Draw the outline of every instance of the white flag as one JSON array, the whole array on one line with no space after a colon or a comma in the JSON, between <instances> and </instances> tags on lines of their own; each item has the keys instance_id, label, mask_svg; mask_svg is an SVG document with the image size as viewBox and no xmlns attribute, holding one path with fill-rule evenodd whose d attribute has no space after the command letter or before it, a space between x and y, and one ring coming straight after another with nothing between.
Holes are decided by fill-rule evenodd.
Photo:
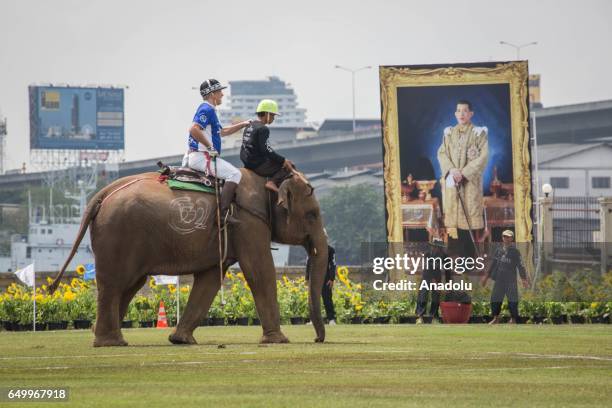
<instances>
[{"instance_id":1,"label":"white flag","mask_svg":"<svg viewBox=\"0 0 612 408\"><path fill-rule=\"evenodd\" d=\"M177 276L159 275L155 275L157 276L153 276L153 277L155 281L156 285L170 285L168 284L178 285L178 281L179 277Z\"/></svg>"},{"instance_id":2,"label":"white flag","mask_svg":"<svg viewBox=\"0 0 612 408\"><path fill-rule=\"evenodd\" d=\"M34 285L34 279L35 273L34 268L34 264L30 264L24 268L15 272L15 274L19 280L29 287L33 287Z\"/></svg>"}]
</instances>

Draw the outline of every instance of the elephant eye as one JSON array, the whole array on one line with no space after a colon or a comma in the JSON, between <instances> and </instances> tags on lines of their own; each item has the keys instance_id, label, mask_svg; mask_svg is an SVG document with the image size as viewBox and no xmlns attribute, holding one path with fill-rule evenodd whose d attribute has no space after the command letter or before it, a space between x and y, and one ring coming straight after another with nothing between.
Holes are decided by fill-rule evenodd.
<instances>
[{"instance_id":1,"label":"elephant eye","mask_svg":"<svg viewBox=\"0 0 612 408\"><path fill-rule=\"evenodd\" d=\"M308 221L315 221L318 217L318 211L316 210L311 210L306 213L306 217Z\"/></svg>"}]
</instances>

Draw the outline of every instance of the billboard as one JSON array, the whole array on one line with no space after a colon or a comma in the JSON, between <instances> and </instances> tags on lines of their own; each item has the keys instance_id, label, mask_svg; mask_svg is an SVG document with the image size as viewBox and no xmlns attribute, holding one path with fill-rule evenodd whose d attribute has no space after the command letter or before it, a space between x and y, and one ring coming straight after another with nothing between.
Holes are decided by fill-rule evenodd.
<instances>
[{"instance_id":1,"label":"billboard","mask_svg":"<svg viewBox=\"0 0 612 408\"><path fill-rule=\"evenodd\" d=\"M124 89L40 86L29 86L30 114L30 149L120 150L124 149Z\"/></svg>"}]
</instances>

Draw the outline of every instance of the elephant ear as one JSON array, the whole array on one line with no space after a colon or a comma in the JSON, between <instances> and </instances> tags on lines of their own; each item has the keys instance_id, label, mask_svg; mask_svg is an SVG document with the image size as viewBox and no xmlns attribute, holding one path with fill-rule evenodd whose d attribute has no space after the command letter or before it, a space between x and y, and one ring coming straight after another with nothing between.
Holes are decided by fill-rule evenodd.
<instances>
[{"instance_id":1,"label":"elephant ear","mask_svg":"<svg viewBox=\"0 0 612 408\"><path fill-rule=\"evenodd\" d=\"M281 185L279 189L277 205L281 206L287 210L289 214L291 214L292 200L292 195L291 191L289 187L290 180L285 180Z\"/></svg>"}]
</instances>

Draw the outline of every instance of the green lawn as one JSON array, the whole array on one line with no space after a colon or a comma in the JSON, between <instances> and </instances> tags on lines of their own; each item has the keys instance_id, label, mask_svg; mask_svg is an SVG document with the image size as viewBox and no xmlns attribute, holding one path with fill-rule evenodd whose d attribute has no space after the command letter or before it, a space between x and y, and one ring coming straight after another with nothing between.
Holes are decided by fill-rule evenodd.
<instances>
[{"instance_id":1,"label":"green lawn","mask_svg":"<svg viewBox=\"0 0 612 408\"><path fill-rule=\"evenodd\" d=\"M415 325L342 325L327 328L327 343L313 344L314 331L311 326L283 327L292 344L262 346L258 344L260 327L204 327L197 330L194 337L202 344L195 346L174 346L166 341L169 329L137 329L123 330L130 347L94 349L91 345L94 335L89 331L42 332L0 332L0 386L70 387L70 402L50 405L106 407L126 406L167 407L351 407L442 406L446 407L503 406L609 406L612 396L612 326L600 325L553 326Z\"/></svg>"}]
</instances>

